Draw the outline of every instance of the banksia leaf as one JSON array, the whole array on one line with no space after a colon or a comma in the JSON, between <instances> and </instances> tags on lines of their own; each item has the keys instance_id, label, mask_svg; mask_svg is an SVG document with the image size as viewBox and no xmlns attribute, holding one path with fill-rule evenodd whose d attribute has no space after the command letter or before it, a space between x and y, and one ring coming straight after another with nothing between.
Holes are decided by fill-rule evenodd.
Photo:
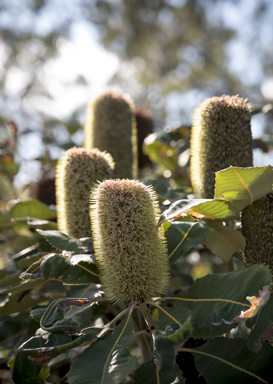
<instances>
[{"instance_id":1,"label":"banksia leaf","mask_svg":"<svg viewBox=\"0 0 273 384\"><path fill-rule=\"evenodd\" d=\"M89 201L90 191L95 182L103 180L111 176L114 166L113 160L111 155L105 152L101 152L95 148L91 150L74 147L64 152L58 161L56 171L56 191L58 227L60 231L76 238L87 237L91 236L89 209Z\"/></svg>"},{"instance_id":2,"label":"banksia leaf","mask_svg":"<svg viewBox=\"0 0 273 384\"><path fill-rule=\"evenodd\" d=\"M195 197L210 198L214 198L215 173L231 166L249 167L253 166L252 139L250 120L251 120L250 106L247 101L237 96L224 96L207 99L197 107L194 113L191 141L191 179L193 190Z\"/></svg>"},{"instance_id":3,"label":"banksia leaf","mask_svg":"<svg viewBox=\"0 0 273 384\"><path fill-rule=\"evenodd\" d=\"M136 125L133 111L134 107L133 102L129 96L120 95L119 93L108 92L99 96L92 102L88 104L86 111L86 119L84 129L84 147L89 149L95 147L102 151L106 151L112 154L115 164L115 168L113 178L137 178L138 165L137 152L137 136Z\"/></svg>"},{"instance_id":4,"label":"banksia leaf","mask_svg":"<svg viewBox=\"0 0 273 384\"><path fill-rule=\"evenodd\" d=\"M121 302L128 303L132 301L142 302L155 296L161 295L167 287L169 275L167 248L163 228L155 229L160 215L159 206L155 194L151 188L136 180L105 180L92 191L90 211L95 253L101 270L101 281L108 299L117 303Z\"/></svg>"},{"instance_id":5,"label":"banksia leaf","mask_svg":"<svg viewBox=\"0 0 273 384\"><path fill-rule=\"evenodd\" d=\"M242 232L246 240L245 254L243 258L246 266L250 266L254 264L266 264L270 269L273 274L273 191L253 203L253 204L245 208L242 212Z\"/></svg>"}]
</instances>

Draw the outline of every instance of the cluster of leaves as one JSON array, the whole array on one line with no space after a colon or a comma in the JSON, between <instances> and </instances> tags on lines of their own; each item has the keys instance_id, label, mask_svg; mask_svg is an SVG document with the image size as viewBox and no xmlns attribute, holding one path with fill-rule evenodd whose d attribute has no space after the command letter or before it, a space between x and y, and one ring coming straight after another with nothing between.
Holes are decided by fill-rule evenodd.
<instances>
[{"instance_id":1,"label":"cluster of leaves","mask_svg":"<svg viewBox=\"0 0 273 384\"><path fill-rule=\"evenodd\" d=\"M267 266L259 265L226 273L208 274L195 282L187 280L183 290L179 290L171 284L166 296L126 308L111 305L104 296L94 253L92 238L76 239L56 230L56 224L53 220L55 211L34 200L17 203L1 213L0 219L2 227L19 226L33 233L32 244L22 251L12 256L7 266L0 271L1 304L0 308L2 364L8 360L12 371L12 378L15 384L42 383L57 377L62 384L85 383L153 383L167 384L174 382L184 383L186 378L190 380L183 362L185 355L193 356L198 373L209 383L227 382L258 383L270 383L273 348L269 342L272 337L273 312L270 291L272 276ZM170 261L173 276L177 276L179 261L185 257L192 248L204 244L225 261L229 262L235 254L238 258L245 247L238 223L241 210L271 190L273 181L273 170L271 166L256 168L245 168L231 167L216 174L215 200L193 200L187 199L162 181L145 179L144 183L153 184L161 201L174 201L172 205L166 207L159 222L165 228Z\"/></svg>"}]
</instances>

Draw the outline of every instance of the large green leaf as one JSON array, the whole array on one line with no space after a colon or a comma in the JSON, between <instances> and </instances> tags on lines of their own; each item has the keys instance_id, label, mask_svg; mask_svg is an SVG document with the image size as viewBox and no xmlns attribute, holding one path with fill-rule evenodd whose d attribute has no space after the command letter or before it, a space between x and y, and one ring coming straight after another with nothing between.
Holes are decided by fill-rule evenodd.
<instances>
[{"instance_id":1,"label":"large green leaf","mask_svg":"<svg viewBox=\"0 0 273 384\"><path fill-rule=\"evenodd\" d=\"M29 200L20 202L16 202L11 208L4 211L0 212L0 226L12 225L15 224L17 219L22 219L22 218L26 219L30 217L45 220L50 220L56 218L56 211L50 208L46 205L37 200Z\"/></svg>"},{"instance_id":2,"label":"large green leaf","mask_svg":"<svg viewBox=\"0 0 273 384\"><path fill-rule=\"evenodd\" d=\"M49 304L42 316L40 323L41 327L46 331L53 332L75 332L87 327L90 323L93 313L94 301L80 299L70 298L63 298L55 300Z\"/></svg>"},{"instance_id":3,"label":"large green leaf","mask_svg":"<svg viewBox=\"0 0 273 384\"><path fill-rule=\"evenodd\" d=\"M166 234L167 240L169 259L170 264L173 264L179 257L183 256L192 248L205 241L212 231L212 229L206 225L202 223L196 222L173 222Z\"/></svg>"},{"instance_id":4,"label":"large green leaf","mask_svg":"<svg viewBox=\"0 0 273 384\"><path fill-rule=\"evenodd\" d=\"M158 365L154 364L154 359L149 361L149 362L137 369L133 377L133 384L167 384L174 383L180 384L185 383L185 379L183 378L182 374L177 365L178 364L173 364L173 360L171 363L170 369L166 370L159 370Z\"/></svg>"},{"instance_id":5,"label":"large green leaf","mask_svg":"<svg viewBox=\"0 0 273 384\"><path fill-rule=\"evenodd\" d=\"M162 328L162 332L156 339L156 347L154 360L139 368L135 373L133 378L135 384L147 383L156 384L183 383L185 382L181 372L175 362L175 357L180 345L192 334L192 318L189 312L180 310L180 313L176 313L181 322L173 318L172 319L168 316L171 322L168 322L166 318L163 321L159 320L159 329ZM176 329L174 330L171 325L175 325ZM169 307L166 312L169 310Z\"/></svg>"},{"instance_id":6,"label":"large green leaf","mask_svg":"<svg viewBox=\"0 0 273 384\"><path fill-rule=\"evenodd\" d=\"M60 250L64 250L69 252L82 253L91 253L94 251L92 238L89 238L77 239L69 236L64 233L58 231L52 230L45 231L43 230L37 230L38 232L46 238L48 242L52 244L56 249Z\"/></svg>"},{"instance_id":7,"label":"large green leaf","mask_svg":"<svg viewBox=\"0 0 273 384\"><path fill-rule=\"evenodd\" d=\"M36 296L38 295L33 296L29 294L24 295L20 296L16 293L12 293L11 295L7 297L5 301L1 303L0 310L0 318L18 312L22 312L23 310L30 309L41 302L43 302L47 299L43 296Z\"/></svg>"},{"instance_id":8,"label":"large green leaf","mask_svg":"<svg viewBox=\"0 0 273 384\"><path fill-rule=\"evenodd\" d=\"M68 376L68 383L71 384L109 384L120 384L125 377L133 370L136 364L136 358L130 355L129 350L133 337L133 328L130 320L130 316L129 316L115 328L113 333L110 333L98 340L87 349L86 349L84 353L78 357L77 361L73 364Z\"/></svg>"},{"instance_id":9,"label":"large green leaf","mask_svg":"<svg viewBox=\"0 0 273 384\"><path fill-rule=\"evenodd\" d=\"M235 318L239 316L241 311L245 311L251 307L247 298L249 296L258 296L261 289L265 286L270 286L272 278L269 268L263 265L255 265L243 270L239 271L206 276L197 280L192 287L179 293L176 298L167 298L177 307L185 307L193 313L195 323L201 327L209 328L213 325L221 324L223 322L229 324L233 323Z\"/></svg>"},{"instance_id":10,"label":"large green leaf","mask_svg":"<svg viewBox=\"0 0 273 384\"><path fill-rule=\"evenodd\" d=\"M186 320L193 313L182 307L161 307L155 310L158 311L158 321L156 325L158 329L161 333L166 334L170 333L179 328L180 324L184 323ZM219 325L211 325L210 328L200 327L196 324L193 319L193 329L191 337L196 338L212 338L221 336L229 332L232 328L236 327L236 323L230 325L223 323Z\"/></svg>"},{"instance_id":11,"label":"large green leaf","mask_svg":"<svg viewBox=\"0 0 273 384\"><path fill-rule=\"evenodd\" d=\"M98 333L98 329L94 329L93 332L89 330L86 334L82 334L76 338L72 338L72 337L63 333L56 333L50 334L46 337L37 336L33 337L23 344L17 352L14 361L12 361L8 364L13 368L13 374L12 378L15 384L44 384L44 381L49 374L49 369L47 362L58 355L73 348L78 347L82 344L95 338L96 333Z\"/></svg>"},{"instance_id":12,"label":"large green leaf","mask_svg":"<svg viewBox=\"0 0 273 384\"><path fill-rule=\"evenodd\" d=\"M40 265L40 269L44 278L48 279L60 279L64 284L79 285L94 283L99 283L99 276L97 267L90 256L89 262L83 261L78 262L77 265L70 265L67 261L67 257L55 254L51 254L44 257Z\"/></svg>"},{"instance_id":13,"label":"large green leaf","mask_svg":"<svg viewBox=\"0 0 273 384\"><path fill-rule=\"evenodd\" d=\"M1 289L1 294L14 293L16 293L30 290L36 288L40 287L48 282L50 280L42 279L35 279L37 280L32 280L24 281L20 280L20 283L13 286L9 286L5 288Z\"/></svg>"},{"instance_id":14,"label":"large green leaf","mask_svg":"<svg viewBox=\"0 0 273 384\"><path fill-rule=\"evenodd\" d=\"M194 354L197 369L202 376L206 379L207 384L215 384L219 383L224 384L236 383L245 384L256 384L263 383L268 384L272 383L272 373L273 347L269 344L264 344L262 349L256 354L247 348L247 342L239 338L235 339L218 338L210 340L202 346L195 349L181 348L185 352L190 352Z\"/></svg>"},{"instance_id":15,"label":"large green leaf","mask_svg":"<svg viewBox=\"0 0 273 384\"><path fill-rule=\"evenodd\" d=\"M231 167L216 173L215 199L220 199L232 201L234 206L240 211L248 205L252 204L256 200L270 192L273 188L273 167L269 165L262 167L245 168L237 167Z\"/></svg>"},{"instance_id":16,"label":"large green leaf","mask_svg":"<svg viewBox=\"0 0 273 384\"><path fill-rule=\"evenodd\" d=\"M232 220L239 217L238 214L238 210L229 201L206 199L195 199L191 200L181 200L177 201L171 205L168 209L163 212L158 224L159 225L166 221L170 221L175 219L192 217L198 219L215 222Z\"/></svg>"},{"instance_id":17,"label":"large green leaf","mask_svg":"<svg viewBox=\"0 0 273 384\"><path fill-rule=\"evenodd\" d=\"M230 261L234 253L239 252L243 252L245 248L246 240L244 236L243 236L241 232L229 227L216 227L213 231L203 243L207 248L211 250L214 254L218 256L226 262Z\"/></svg>"}]
</instances>

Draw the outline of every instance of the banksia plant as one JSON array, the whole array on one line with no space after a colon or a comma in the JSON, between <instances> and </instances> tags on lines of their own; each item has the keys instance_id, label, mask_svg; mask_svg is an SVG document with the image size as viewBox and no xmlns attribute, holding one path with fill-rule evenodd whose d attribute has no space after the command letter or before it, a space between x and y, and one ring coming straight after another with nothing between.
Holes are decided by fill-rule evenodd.
<instances>
[{"instance_id":1,"label":"banksia plant","mask_svg":"<svg viewBox=\"0 0 273 384\"><path fill-rule=\"evenodd\" d=\"M246 245L243 259L246 266L250 266L254 264L266 264L270 269L273 274L273 191L272 191L246 208L242 212L242 232L246 240Z\"/></svg>"},{"instance_id":2,"label":"banksia plant","mask_svg":"<svg viewBox=\"0 0 273 384\"><path fill-rule=\"evenodd\" d=\"M247 102L247 99L243 99L237 96L228 96L224 95L220 97L215 97L207 99L197 107L194 113L191 140L191 181L195 197L210 198L214 198L215 172L232 166L249 167L253 166L252 140L251 127L250 121L251 117L250 106Z\"/></svg>"},{"instance_id":3,"label":"banksia plant","mask_svg":"<svg viewBox=\"0 0 273 384\"><path fill-rule=\"evenodd\" d=\"M155 229L160 215L159 206L155 194L151 188L136 180L122 180L106 180L94 188L91 197L90 211L95 253L101 270L101 280L107 298L116 303L122 303L143 302L163 293L167 287L169 276L169 271L167 251L163 228Z\"/></svg>"},{"instance_id":4,"label":"banksia plant","mask_svg":"<svg viewBox=\"0 0 273 384\"><path fill-rule=\"evenodd\" d=\"M78 238L91 236L89 209L89 198L91 189L96 181L100 181L110 177L114 168L114 163L111 155L105 152L102 152L95 148L91 150L74 147L64 152L58 161L56 171L56 192L58 229L72 237Z\"/></svg>"},{"instance_id":5,"label":"banksia plant","mask_svg":"<svg viewBox=\"0 0 273 384\"><path fill-rule=\"evenodd\" d=\"M87 106L86 113L86 117L84 129L84 147L89 149L95 147L102 151L106 151L112 154L115 164L115 168L113 178L123 178L136 179L138 170L137 147L137 134L135 120L133 111L134 107L133 102L129 96L124 96L118 93L108 92L99 96Z\"/></svg>"}]
</instances>

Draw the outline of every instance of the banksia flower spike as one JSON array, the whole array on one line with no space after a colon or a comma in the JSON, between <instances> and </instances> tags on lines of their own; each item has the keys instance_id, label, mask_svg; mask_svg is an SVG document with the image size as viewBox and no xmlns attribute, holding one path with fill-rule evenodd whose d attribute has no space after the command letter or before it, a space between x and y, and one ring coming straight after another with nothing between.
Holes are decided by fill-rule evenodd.
<instances>
[{"instance_id":1,"label":"banksia flower spike","mask_svg":"<svg viewBox=\"0 0 273 384\"><path fill-rule=\"evenodd\" d=\"M252 139L250 120L251 120L250 106L247 101L237 96L224 96L207 99L197 107L194 113L191 141L191 179L193 190L195 197L210 198L214 198L215 172L232 166L247 167L253 166Z\"/></svg>"},{"instance_id":2,"label":"banksia flower spike","mask_svg":"<svg viewBox=\"0 0 273 384\"><path fill-rule=\"evenodd\" d=\"M273 191L272 191L246 208L242 212L242 232L246 240L246 245L243 259L246 266L250 266L254 264L266 264L270 269L273 274Z\"/></svg>"},{"instance_id":3,"label":"banksia flower spike","mask_svg":"<svg viewBox=\"0 0 273 384\"><path fill-rule=\"evenodd\" d=\"M137 136L136 125L133 111L134 107L133 102L129 96L124 96L118 93L108 92L99 96L92 102L88 104L86 111L86 119L84 129L84 148L91 148L96 147L102 151L106 151L112 154L115 164L115 168L113 178L125 178L136 179L138 170L137 147Z\"/></svg>"},{"instance_id":4,"label":"banksia flower spike","mask_svg":"<svg viewBox=\"0 0 273 384\"><path fill-rule=\"evenodd\" d=\"M58 161L56 169L56 192L58 229L63 232L75 238L90 237L91 233L89 211L89 198L91 189L95 182L111 177L114 166L113 160L111 155L105 152L101 152L97 149L88 150L83 148L79 148L73 147L62 154Z\"/></svg>"},{"instance_id":5,"label":"banksia flower spike","mask_svg":"<svg viewBox=\"0 0 273 384\"><path fill-rule=\"evenodd\" d=\"M155 296L161 295L167 287L169 276L169 271L167 251L163 228L155 230L160 214L159 208L155 193L151 188L136 180L106 180L98 185L91 194L91 200L90 211L95 253L101 270L101 279L107 299L117 303L143 302Z\"/></svg>"}]
</instances>

